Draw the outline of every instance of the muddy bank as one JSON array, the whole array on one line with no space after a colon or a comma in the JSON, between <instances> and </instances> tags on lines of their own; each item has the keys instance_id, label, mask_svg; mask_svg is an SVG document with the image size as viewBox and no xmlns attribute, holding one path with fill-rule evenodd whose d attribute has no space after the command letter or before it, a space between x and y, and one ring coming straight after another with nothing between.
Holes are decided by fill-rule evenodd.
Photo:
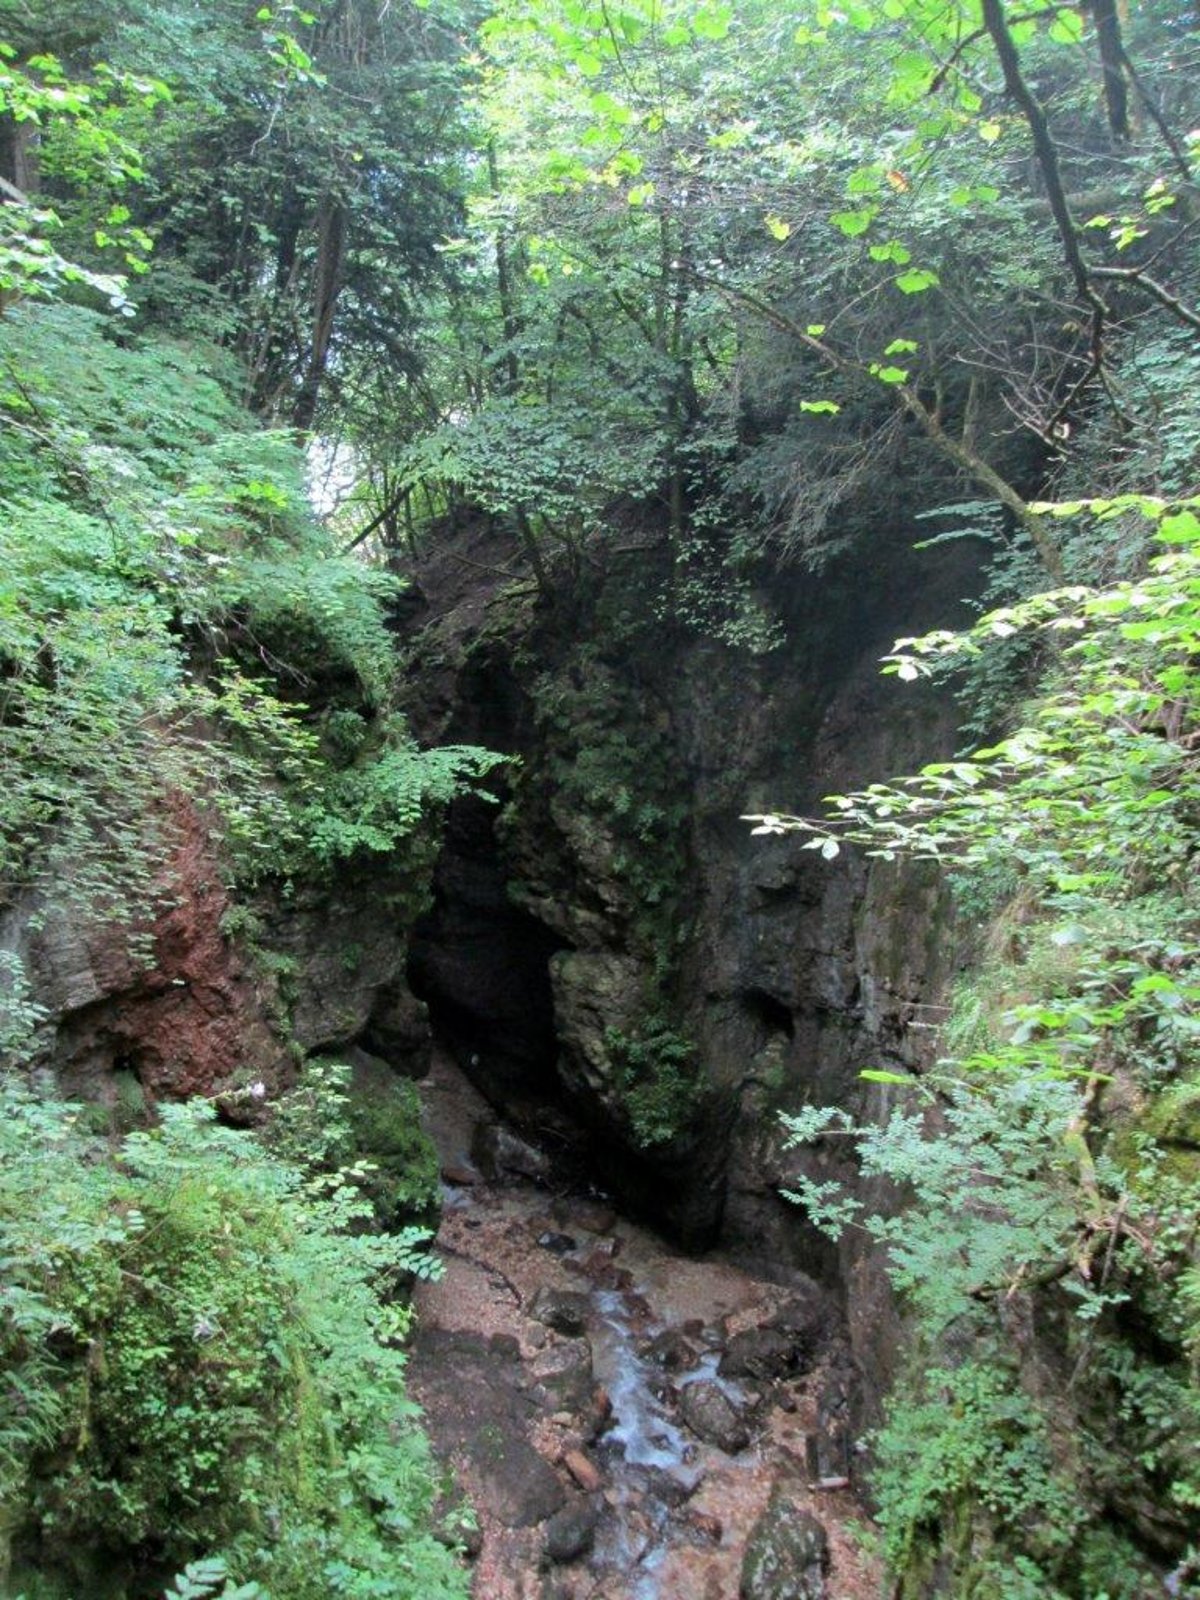
<instances>
[{"instance_id":1,"label":"muddy bank","mask_svg":"<svg viewBox=\"0 0 1200 1600\"><path fill-rule=\"evenodd\" d=\"M767 1283L726 1258L685 1259L615 1214L602 1197L565 1193L504 1166L503 1140L479 1136L492 1115L448 1061L439 1060L424 1087L428 1121L450 1183L438 1245L447 1269L441 1282L420 1286L410 1377L436 1447L476 1509L473 1594L485 1600L730 1600L741 1592L763 1600L776 1594L856 1600L878 1592L878 1575L860 1549L865 1519L849 1483L854 1453L847 1422L853 1374L835 1307L818 1285L794 1272L787 1283ZM745 1559L752 1538L769 1546L766 1567L809 1562L791 1589L765 1587ZM507 1158L519 1165L535 1158L510 1147Z\"/></svg>"}]
</instances>

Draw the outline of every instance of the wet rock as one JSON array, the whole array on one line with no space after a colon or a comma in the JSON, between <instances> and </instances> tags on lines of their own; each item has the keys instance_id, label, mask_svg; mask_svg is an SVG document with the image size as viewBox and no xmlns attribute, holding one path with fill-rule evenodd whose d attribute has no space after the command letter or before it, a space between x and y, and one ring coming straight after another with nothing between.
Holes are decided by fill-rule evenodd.
<instances>
[{"instance_id":1,"label":"wet rock","mask_svg":"<svg viewBox=\"0 0 1200 1600\"><path fill-rule=\"evenodd\" d=\"M655 1467L647 1469L645 1479L647 1496L673 1509L682 1505L696 1492L699 1481L697 1474L685 1470Z\"/></svg>"},{"instance_id":2,"label":"wet rock","mask_svg":"<svg viewBox=\"0 0 1200 1600\"><path fill-rule=\"evenodd\" d=\"M830 1336L833 1317L827 1298L814 1284L812 1292L793 1296L775 1314L765 1326L789 1337L792 1341L796 1354L796 1372L809 1371L822 1346Z\"/></svg>"},{"instance_id":3,"label":"wet rock","mask_svg":"<svg viewBox=\"0 0 1200 1600\"><path fill-rule=\"evenodd\" d=\"M501 1182L515 1178L522 1178L541 1183L550 1182L553 1164L545 1153L521 1138L510 1129L498 1123L480 1123L472 1139L471 1158L488 1181Z\"/></svg>"},{"instance_id":4,"label":"wet rock","mask_svg":"<svg viewBox=\"0 0 1200 1600\"><path fill-rule=\"evenodd\" d=\"M584 1334L587 1323L589 1307L588 1297L580 1292L543 1286L536 1293L529 1307L529 1315L537 1321L564 1335L577 1336Z\"/></svg>"},{"instance_id":5,"label":"wet rock","mask_svg":"<svg viewBox=\"0 0 1200 1600\"><path fill-rule=\"evenodd\" d=\"M549 1411L563 1410L575 1413L584 1411L593 1399L595 1384L590 1343L584 1338L569 1338L549 1346L537 1354L528 1365L528 1374L534 1384L534 1397Z\"/></svg>"},{"instance_id":6,"label":"wet rock","mask_svg":"<svg viewBox=\"0 0 1200 1600\"><path fill-rule=\"evenodd\" d=\"M700 1357L696 1349L680 1330L668 1328L661 1331L639 1349L639 1355L644 1360L660 1367L666 1372L678 1372L691 1370L698 1365Z\"/></svg>"},{"instance_id":7,"label":"wet rock","mask_svg":"<svg viewBox=\"0 0 1200 1600\"><path fill-rule=\"evenodd\" d=\"M697 1437L729 1454L735 1454L749 1445L750 1432L742 1412L730 1399L718 1383L708 1380L701 1380L685 1387L681 1392L679 1404L680 1415L687 1426Z\"/></svg>"},{"instance_id":8,"label":"wet rock","mask_svg":"<svg viewBox=\"0 0 1200 1600\"><path fill-rule=\"evenodd\" d=\"M740 1600L824 1600L827 1594L825 1579L829 1564L828 1539L823 1525L809 1513L796 1506L784 1488L777 1486L749 1538L743 1560L739 1591Z\"/></svg>"},{"instance_id":9,"label":"wet rock","mask_svg":"<svg viewBox=\"0 0 1200 1600\"><path fill-rule=\"evenodd\" d=\"M718 1372L723 1377L761 1381L784 1378L795 1374L799 1367L800 1349L792 1335L777 1328L761 1327L744 1330L731 1338L718 1366Z\"/></svg>"},{"instance_id":10,"label":"wet rock","mask_svg":"<svg viewBox=\"0 0 1200 1600\"><path fill-rule=\"evenodd\" d=\"M687 1513L683 1520L684 1529L690 1538L701 1544L719 1545L723 1538L724 1526L720 1518L713 1514L692 1510Z\"/></svg>"},{"instance_id":11,"label":"wet rock","mask_svg":"<svg viewBox=\"0 0 1200 1600\"><path fill-rule=\"evenodd\" d=\"M586 1278L598 1288L621 1290L629 1289L633 1281L632 1274L626 1269L617 1267L609 1254L595 1249L584 1261L569 1261L565 1263L566 1267L577 1275Z\"/></svg>"},{"instance_id":12,"label":"wet rock","mask_svg":"<svg viewBox=\"0 0 1200 1600\"><path fill-rule=\"evenodd\" d=\"M569 1235L552 1231L544 1231L538 1235L536 1242L539 1247L557 1255L566 1255L577 1249L577 1240Z\"/></svg>"},{"instance_id":13,"label":"wet rock","mask_svg":"<svg viewBox=\"0 0 1200 1600\"><path fill-rule=\"evenodd\" d=\"M600 1502L594 1497L578 1498L566 1505L546 1522L544 1556L551 1564L561 1564L573 1561L591 1549L600 1515Z\"/></svg>"}]
</instances>

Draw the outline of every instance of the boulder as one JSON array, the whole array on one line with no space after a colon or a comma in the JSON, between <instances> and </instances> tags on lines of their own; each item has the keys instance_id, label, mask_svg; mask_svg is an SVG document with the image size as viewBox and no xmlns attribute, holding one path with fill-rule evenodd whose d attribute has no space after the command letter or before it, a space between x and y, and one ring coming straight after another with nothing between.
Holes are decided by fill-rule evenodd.
<instances>
[{"instance_id":1,"label":"boulder","mask_svg":"<svg viewBox=\"0 0 1200 1600\"><path fill-rule=\"evenodd\" d=\"M680 1372L692 1370L698 1365L700 1358L696 1349L680 1330L669 1328L661 1331L640 1348L639 1354L643 1360L660 1367L667 1372Z\"/></svg>"},{"instance_id":2,"label":"boulder","mask_svg":"<svg viewBox=\"0 0 1200 1600\"><path fill-rule=\"evenodd\" d=\"M829 1558L828 1539L823 1525L808 1512L797 1507L783 1487L777 1484L764 1512L753 1528L743 1558L739 1592L740 1600L825 1600Z\"/></svg>"},{"instance_id":3,"label":"boulder","mask_svg":"<svg viewBox=\"0 0 1200 1600\"><path fill-rule=\"evenodd\" d=\"M726 1378L765 1381L793 1376L800 1368L798 1345L790 1335L775 1328L762 1327L744 1330L731 1338L718 1366L719 1375Z\"/></svg>"},{"instance_id":4,"label":"boulder","mask_svg":"<svg viewBox=\"0 0 1200 1600\"><path fill-rule=\"evenodd\" d=\"M529 1315L537 1321L562 1334L572 1336L582 1335L586 1329L589 1307L588 1297L580 1292L543 1286L535 1294L529 1308Z\"/></svg>"},{"instance_id":5,"label":"boulder","mask_svg":"<svg viewBox=\"0 0 1200 1600\"><path fill-rule=\"evenodd\" d=\"M710 1380L700 1380L686 1386L680 1394L679 1408L682 1419L691 1432L703 1441L714 1445L727 1454L736 1454L750 1443L750 1433L742 1410L734 1404L718 1383Z\"/></svg>"},{"instance_id":6,"label":"boulder","mask_svg":"<svg viewBox=\"0 0 1200 1600\"><path fill-rule=\"evenodd\" d=\"M578 1242L573 1236L563 1233L547 1230L538 1234L536 1242L539 1247L546 1250L552 1254L563 1256L574 1252L578 1247Z\"/></svg>"},{"instance_id":7,"label":"boulder","mask_svg":"<svg viewBox=\"0 0 1200 1600\"><path fill-rule=\"evenodd\" d=\"M573 1561L591 1549L600 1515L600 1503L596 1496L584 1496L571 1501L549 1519L545 1528L544 1557L550 1564L561 1564Z\"/></svg>"},{"instance_id":8,"label":"boulder","mask_svg":"<svg viewBox=\"0 0 1200 1600\"><path fill-rule=\"evenodd\" d=\"M488 1181L499 1182L520 1178L542 1183L550 1182L552 1174L552 1165L547 1155L521 1138L510 1129L499 1123L481 1123L476 1129L472 1143L471 1158Z\"/></svg>"},{"instance_id":9,"label":"boulder","mask_svg":"<svg viewBox=\"0 0 1200 1600\"><path fill-rule=\"evenodd\" d=\"M599 1470L586 1454L579 1450L572 1449L565 1451L561 1458L562 1463L573 1479L585 1492L592 1493L600 1489L603 1480Z\"/></svg>"},{"instance_id":10,"label":"boulder","mask_svg":"<svg viewBox=\"0 0 1200 1600\"><path fill-rule=\"evenodd\" d=\"M595 1389L591 1346L585 1338L566 1338L539 1351L526 1366L534 1387L531 1393L550 1411L566 1411L576 1414L584 1412L591 1404Z\"/></svg>"}]
</instances>

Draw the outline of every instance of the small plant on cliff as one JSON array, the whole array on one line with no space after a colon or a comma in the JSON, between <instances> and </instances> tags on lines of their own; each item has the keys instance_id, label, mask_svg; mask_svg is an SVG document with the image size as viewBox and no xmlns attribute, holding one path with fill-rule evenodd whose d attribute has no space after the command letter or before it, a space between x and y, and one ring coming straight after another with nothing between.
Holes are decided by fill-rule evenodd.
<instances>
[{"instance_id":1,"label":"small plant on cliff","mask_svg":"<svg viewBox=\"0 0 1200 1600\"><path fill-rule=\"evenodd\" d=\"M337 554L304 499L301 457L291 437L258 429L212 375L226 368L218 351L159 340L115 339L105 318L67 306L22 307L0 321L0 412L7 434L0 483L0 751L8 776L0 802L0 899L51 882L74 911L130 919L166 888L180 796L189 797L224 837L241 880L325 874L335 865L412 848L419 867L421 823L495 760L477 749L421 750L393 706L396 653L384 619L395 581ZM361 734L352 752L321 739L319 719L305 698L320 700L333 722L354 718Z\"/></svg>"},{"instance_id":2,"label":"small plant on cliff","mask_svg":"<svg viewBox=\"0 0 1200 1600\"><path fill-rule=\"evenodd\" d=\"M686 1130L695 1109L698 1069L695 1045L674 1029L666 1018L657 1015L648 1017L632 1035L615 1028L605 1030L605 1044L614 1066L614 1080L638 1145L647 1148L669 1143Z\"/></svg>"},{"instance_id":3,"label":"small plant on cliff","mask_svg":"<svg viewBox=\"0 0 1200 1600\"><path fill-rule=\"evenodd\" d=\"M426 1278L440 1276L441 1264L428 1253L429 1231L435 1227L440 1207L440 1170L436 1149L421 1125L420 1098L414 1082L394 1074L355 1091L352 1070L342 1063L318 1058L306 1062L297 1086L281 1096L263 1136L275 1154L299 1167L321 1186L332 1180L358 1189L370 1204L375 1223L389 1232L398 1251L403 1248L403 1266L414 1275Z\"/></svg>"}]
</instances>

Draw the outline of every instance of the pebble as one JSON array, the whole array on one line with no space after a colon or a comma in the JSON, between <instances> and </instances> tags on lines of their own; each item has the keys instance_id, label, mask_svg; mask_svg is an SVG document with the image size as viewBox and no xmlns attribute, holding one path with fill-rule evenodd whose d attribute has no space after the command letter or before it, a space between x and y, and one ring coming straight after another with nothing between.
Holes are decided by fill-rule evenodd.
<instances>
[{"instance_id":1,"label":"pebble","mask_svg":"<svg viewBox=\"0 0 1200 1600\"><path fill-rule=\"evenodd\" d=\"M595 1492L601 1487L602 1477L598 1468L580 1450L569 1450L564 1453L561 1459L564 1466L578 1485L586 1492Z\"/></svg>"}]
</instances>

